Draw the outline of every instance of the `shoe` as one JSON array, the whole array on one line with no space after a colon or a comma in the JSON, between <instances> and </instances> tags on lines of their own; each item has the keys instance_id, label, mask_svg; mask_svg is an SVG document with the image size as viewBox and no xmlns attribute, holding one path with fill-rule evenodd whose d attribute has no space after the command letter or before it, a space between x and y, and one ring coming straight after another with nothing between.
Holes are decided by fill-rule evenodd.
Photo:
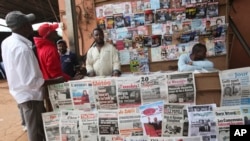
<instances>
[{"instance_id":1,"label":"shoe","mask_svg":"<svg viewBox=\"0 0 250 141\"><path fill-rule=\"evenodd\" d=\"M22 126L22 129L25 133L27 131L27 127L26 126Z\"/></svg>"}]
</instances>

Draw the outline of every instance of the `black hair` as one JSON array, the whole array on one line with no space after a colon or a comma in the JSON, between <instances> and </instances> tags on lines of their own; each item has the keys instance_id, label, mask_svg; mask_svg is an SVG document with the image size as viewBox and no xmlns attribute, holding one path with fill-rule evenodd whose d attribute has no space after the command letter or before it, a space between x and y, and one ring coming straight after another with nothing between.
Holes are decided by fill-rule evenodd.
<instances>
[{"instance_id":1,"label":"black hair","mask_svg":"<svg viewBox=\"0 0 250 141\"><path fill-rule=\"evenodd\" d=\"M55 43L59 44L62 43L66 44L66 41L62 39L59 40Z\"/></svg>"},{"instance_id":2,"label":"black hair","mask_svg":"<svg viewBox=\"0 0 250 141\"><path fill-rule=\"evenodd\" d=\"M104 35L104 34L103 30L99 27L98 27L94 29L93 32L94 34L94 31L98 31Z\"/></svg>"},{"instance_id":3,"label":"black hair","mask_svg":"<svg viewBox=\"0 0 250 141\"><path fill-rule=\"evenodd\" d=\"M192 54L199 52L203 50L207 51L207 49L205 45L200 43L198 43L194 45L192 49Z\"/></svg>"},{"instance_id":4,"label":"black hair","mask_svg":"<svg viewBox=\"0 0 250 141\"><path fill-rule=\"evenodd\" d=\"M223 20L221 18L217 18L219 19L216 19L216 25L218 21L221 21L223 24Z\"/></svg>"}]
</instances>

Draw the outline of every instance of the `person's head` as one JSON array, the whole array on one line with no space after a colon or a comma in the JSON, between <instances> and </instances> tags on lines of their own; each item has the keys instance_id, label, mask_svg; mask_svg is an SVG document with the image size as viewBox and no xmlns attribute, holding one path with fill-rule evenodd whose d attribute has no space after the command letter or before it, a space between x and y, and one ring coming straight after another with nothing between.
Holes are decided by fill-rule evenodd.
<instances>
[{"instance_id":1,"label":"person's head","mask_svg":"<svg viewBox=\"0 0 250 141\"><path fill-rule=\"evenodd\" d=\"M128 4L126 4L125 7L125 12L129 12L129 8L130 8Z\"/></svg>"},{"instance_id":2,"label":"person's head","mask_svg":"<svg viewBox=\"0 0 250 141\"><path fill-rule=\"evenodd\" d=\"M58 40L57 43L57 47L58 51L62 54L65 54L67 51L67 45L66 41L61 39L62 40Z\"/></svg>"},{"instance_id":3,"label":"person's head","mask_svg":"<svg viewBox=\"0 0 250 141\"><path fill-rule=\"evenodd\" d=\"M154 122L157 122L158 121L157 117L154 117Z\"/></svg>"},{"instance_id":4,"label":"person's head","mask_svg":"<svg viewBox=\"0 0 250 141\"><path fill-rule=\"evenodd\" d=\"M225 90L225 95L231 95L231 90L232 92L231 87L225 87L224 92Z\"/></svg>"},{"instance_id":5,"label":"person's head","mask_svg":"<svg viewBox=\"0 0 250 141\"><path fill-rule=\"evenodd\" d=\"M42 24L38 29L38 33L42 38L47 39L53 42L57 40L59 37L56 30L57 29L59 25L57 24L52 24L44 23L46 24Z\"/></svg>"},{"instance_id":6,"label":"person's head","mask_svg":"<svg viewBox=\"0 0 250 141\"><path fill-rule=\"evenodd\" d=\"M87 90L83 90L83 95L87 95L87 93L88 95Z\"/></svg>"},{"instance_id":7,"label":"person's head","mask_svg":"<svg viewBox=\"0 0 250 141\"><path fill-rule=\"evenodd\" d=\"M208 19L206 22L206 27L210 27L211 23Z\"/></svg>"},{"instance_id":8,"label":"person's head","mask_svg":"<svg viewBox=\"0 0 250 141\"><path fill-rule=\"evenodd\" d=\"M99 17L103 17L104 16L103 13L103 9L99 9Z\"/></svg>"},{"instance_id":9,"label":"person's head","mask_svg":"<svg viewBox=\"0 0 250 141\"><path fill-rule=\"evenodd\" d=\"M170 30L170 26L166 26L166 32L169 32Z\"/></svg>"},{"instance_id":10,"label":"person's head","mask_svg":"<svg viewBox=\"0 0 250 141\"><path fill-rule=\"evenodd\" d=\"M191 55L194 57L192 58L194 61L203 60L207 57L206 56L207 49L205 45L200 43L198 43L193 46Z\"/></svg>"},{"instance_id":11,"label":"person's head","mask_svg":"<svg viewBox=\"0 0 250 141\"><path fill-rule=\"evenodd\" d=\"M93 37L97 45L102 46L104 45L104 33L102 29L100 28L95 28L93 31Z\"/></svg>"},{"instance_id":12,"label":"person's head","mask_svg":"<svg viewBox=\"0 0 250 141\"><path fill-rule=\"evenodd\" d=\"M221 25L223 22L221 18L218 18L216 21L216 25Z\"/></svg>"},{"instance_id":13,"label":"person's head","mask_svg":"<svg viewBox=\"0 0 250 141\"><path fill-rule=\"evenodd\" d=\"M31 22L33 22L35 19L35 15L31 13L26 15L19 11L12 11L7 14L5 18L7 26L13 31L11 32L17 33L27 38L32 34L33 34L33 30Z\"/></svg>"},{"instance_id":14,"label":"person's head","mask_svg":"<svg viewBox=\"0 0 250 141\"><path fill-rule=\"evenodd\" d=\"M148 16L148 20L151 21L153 21L153 14L151 12Z\"/></svg>"}]
</instances>

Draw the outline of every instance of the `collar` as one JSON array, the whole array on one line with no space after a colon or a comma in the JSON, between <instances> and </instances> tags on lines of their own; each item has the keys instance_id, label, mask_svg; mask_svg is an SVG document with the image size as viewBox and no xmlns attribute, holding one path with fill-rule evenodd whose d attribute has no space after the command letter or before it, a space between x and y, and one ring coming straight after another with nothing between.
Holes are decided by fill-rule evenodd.
<instances>
[{"instance_id":1,"label":"collar","mask_svg":"<svg viewBox=\"0 0 250 141\"><path fill-rule=\"evenodd\" d=\"M23 36L19 34L13 32L12 35L14 37L19 39L26 44L31 48L32 48L32 42Z\"/></svg>"},{"instance_id":2,"label":"collar","mask_svg":"<svg viewBox=\"0 0 250 141\"><path fill-rule=\"evenodd\" d=\"M65 54L61 54L62 56L66 55L70 55L70 51L68 49L67 52ZM60 53L60 52L59 51L59 53Z\"/></svg>"}]
</instances>

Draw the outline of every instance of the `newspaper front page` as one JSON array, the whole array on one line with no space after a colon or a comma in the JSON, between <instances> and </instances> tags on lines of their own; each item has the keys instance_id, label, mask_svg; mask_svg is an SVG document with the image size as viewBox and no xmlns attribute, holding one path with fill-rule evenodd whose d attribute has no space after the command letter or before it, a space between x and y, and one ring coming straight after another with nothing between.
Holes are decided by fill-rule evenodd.
<instances>
[{"instance_id":1,"label":"newspaper front page","mask_svg":"<svg viewBox=\"0 0 250 141\"><path fill-rule=\"evenodd\" d=\"M100 135L99 137L99 141L124 141L124 137L120 135Z\"/></svg>"},{"instance_id":2,"label":"newspaper front page","mask_svg":"<svg viewBox=\"0 0 250 141\"><path fill-rule=\"evenodd\" d=\"M218 135L219 133L218 141L229 141L230 139L229 134L230 136L230 125L243 125L244 123L244 119L241 112L240 106L227 106L223 107L217 107L215 110L216 117L218 129Z\"/></svg>"},{"instance_id":3,"label":"newspaper front page","mask_svg":"<svg viewBox=\"0 0 250 141\"><path fill-rule=\"evenodd\" d=\"M181 137L149 137L149 141L202 141L202 140L201 136L189 137L183 137L179 136Z\"/></svg>"},{"instance_id":4,"label":"newspaper front page","mask_svg":"<svg viewBox=\"0 0 250 141\"><path fill-rule=\"evenodd\" d=\"M116 92L116 82L114 78L100 78L98 79L94 79L92 80L94 92L95 94L95 100L97 105L97 109L118 109L118 106Z\"/></svg>"},{"instance_id":5,"label":"newspaper front page","mask_svg":"<svg viewBox=\"0 0 250 141\"><path fill-rule=\"evenodd\" d=\"M117 86L117 90L118 98L119 108L123 108L138 107L141 105L141 98L140 81L140 77L131 77L130 79L126 78L119 78L116 80Z\"/></svg>"},{"instance_id":6,"label":"newspaper front page","mask_svg":"<svg viewBox=\"0 0 250 141\"><path fill-rule=\"evenodd\" d=\"M80 136L79 121L79 114L74 110L61 110L61 116L59 124L60 129L61 141L75 140L76 141L80 140Z\"/></svg>"},{"instance_id":7,"label":"newspaper front page","mask_svg":"<svg viewBox=\"0 0 250 141\"><path fill-rule=\"evenodd\" d=\"M45 113L42 113L43 124L46 137L46 140L49 141L60 141L59 123L60 117L60 112L49 112Z\"/></svg>"},{"instance_id":8,"label":"newspaper front page","mask_svg":"<svg viewBox=\"0 0 250 141\"><path fill-rule=\"evenodd\" d=\"M221 106L226 106L245 105L249 105L250 103L250 67L248 67L244 68L234 69L221 71L220 70L219 75L221 87L221 93L222 91L221 98Z\"/></svg>"},{"instance_id":9,"label":"newspaper front page","mask_svg":"<svg viewBox=\"0 0 250 141\"><path fill-rule=\"evenodd\" d=\"M53 110L53 111L64 110L69 110L73 109L73 105L70 93L69 84L70 83L61 83L57 84L49 85L48 88L49 96Z\"/></svg>"},{"instance_id":10,"label":"newspaper front page","mask_svg":"<svg viewBox=\"0 0 250 141\"><path fill-rule=\"evenodd\" d=\"M141 76L141 86L142 100L143 104L151 103L154 102L163 100L163 101L167 102L167 97L165 81L165 76L162 74L153 74L151 75L147 75Z\"/></svg>"},{"instance_id":11,"label":"newspaper front page","mask_svg":"<svg viewBox=\"0 0 250 141\"><path fill-rule=\"evenodd\" d=\"M125 136L142 136L143 134L143 130L142 125L140 119L140 114L138 109L136 108L122 108L124 109L119 109L119 123L120 135Z\"/></svg>"},{"instance_id":12,"label":"newspaper front page","mask_svg":"<svg viewBox=\"0 0 250 141\"><path fill-rule=\"evenodd\" d=\"M98 115L96 111L94 112L89 112L81 111L77 111L79 112L80 122L79 124L80 128L81 140L84 141L93 141L98 140Z\"/></svg>"},{"instance_id":13,"label":"newspaper front page","mask_svg":"<svg viewBox=\"0 0 250 141\"><path fill-rule=\"evenodd\" d=\"M241 113L244 117L244 121L245 125L250 125L250 105L245 105L240 107L241 111Z\"/></svg>"},{"instance_id":14,"label":"newspaper front page","mask_svg":"<svg viewBox=\"0 0 250 141\"><path fill-rule=\"evenodd\" d=\"M194 75L192 72L188 72L182 73L184 72L181 72L177 73L172 73L166 74L167 84L168 99L168 103L183 104L195 104L196 94L195 83L194 79Z\"/></svg>"},{"instance_id":15,"label":"newspaper front page","mask_svg":"<svg viewBox=\"0 0 250 141\"><path fill-rule=\"evenodd\" d=\"M164 107L163 118L164 116L162 127L162 136L165 137L171 137L180 136L184 136L184 132L183 134L184 131L186 136L187 136L188 126L187 127L188 123L188 120L186 107L187 106L183 105L165 104ZM187 124L183 124L186 123L187 123Z\"/></svg>"},{"instance_id":16,"label":"newspaper front page","mask_svg":"<svg viewBox=\"0 0 250 141\"><path fill-rule=\"evenodd\" d=\"M217 136L218 133L217 132L216 119L214 111L216 107L216 105L214 104L209 104L205 105L202 105L188 106L188 110L189 128L189 136L202 136L203 141L217 141L218 137Z\"/></svg>"},{"instance_id":17,"label":"newspaper front page","mask_svg":"<svg viewBox=\"0 0 250 141\"><path fill-rule=\"evenodd\" d=\"M129 137L124 137L124 141L148 141L149 139L149 137L147 136L131 136Z\"/></svg>"},{"instance_id":18,"label":"newspaper front page","mask_svg":"<svg viewBox=\"0 0 250 141\"><path fill-rule=\"evenodd\" d=\"M70 87L70 91L72 99L73 99L73 103L74 109L88 111L94 111L96 107L95 104L95 98L92 86L92 82L87 80L83 81L84 80L80 80L78 81L73 81L69 82Z\"/></svg>"},{"instance_id":19,"label":"newspaper front page","mask_svg":"<svg viewBox=\"0 0 250 141\"><path fill-rule=\"evenodd\" d=\"M143 124L144 134L152 137L161 137L162 129L163 110L163 106L164 102L162 101L152 103L143 105L139 107L139 109L141 117L141 123Z\"/></svg>"},{"instance_id":20,"label":"newspaper front page","mask_svg":"<svg viewBox=\"0 0 250 141\"><path fill-rule=\"evenodd\" d=\"M118 116L118 111L116 110L100 110L98 111L99 115L98 122L99 131L99 135L119 135L119 131Z\"/></svg>"}]
</instances>

